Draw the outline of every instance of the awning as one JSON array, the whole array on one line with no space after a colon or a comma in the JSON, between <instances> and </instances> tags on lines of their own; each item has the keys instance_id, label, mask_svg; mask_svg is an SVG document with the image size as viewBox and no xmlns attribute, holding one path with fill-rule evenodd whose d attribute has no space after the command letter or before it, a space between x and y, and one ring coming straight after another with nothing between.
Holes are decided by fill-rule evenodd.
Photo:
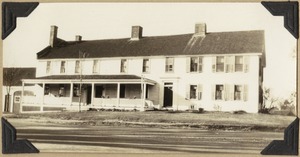
<instances>
[{"instance_id":1,"label":"awning","mask_svg":"<svg viewBox=\"0 0 300 157\"><path fill-rule=\"evenodd\" d=\"M137 84L144 83L152 85L154 85L156 82L152 80L138 76L134 75L82 75L82 79L80 79L80 75L49 75L51 76L38 77L34 79L23 79L21 80L25 83L81 83L79 82L86 83L120 83Z\"/></svg>"}]
</instances>

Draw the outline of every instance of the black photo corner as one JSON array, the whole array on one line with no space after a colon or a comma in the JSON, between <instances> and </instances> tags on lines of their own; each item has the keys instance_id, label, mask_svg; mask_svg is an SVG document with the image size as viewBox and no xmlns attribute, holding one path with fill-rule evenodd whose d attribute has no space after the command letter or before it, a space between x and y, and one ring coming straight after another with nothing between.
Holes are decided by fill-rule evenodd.
<instances>
[{"instance_id":1,"label":"black photo corner","mask_svg":"<svg viewBox=\"0 0 300 157\"><path fill-rule=\"evenodd\" d=\"M299 123L299 119L297 116L296 119L285 129L284 134L284 140L275 140L273 141L261 151L261 155L298 155ZM17 17L26 17L40 4L37 2L2 2L2 41L16 28ZM260 3L273 15L276 16L284 16L283 26L297 39L299 38L299 27L298 2L278 2L264 1ZM2 154L25 153L39 153L39 150L29 141L25 139L19 140L16 139L17 131L6 119L2 117L1 121L2 125Z\"/></svg>"}]
</instances>

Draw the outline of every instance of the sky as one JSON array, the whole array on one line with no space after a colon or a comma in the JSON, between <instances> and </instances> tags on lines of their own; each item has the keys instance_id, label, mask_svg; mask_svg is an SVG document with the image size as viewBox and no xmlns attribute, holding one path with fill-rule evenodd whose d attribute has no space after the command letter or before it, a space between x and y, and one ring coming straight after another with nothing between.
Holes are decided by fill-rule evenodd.
<instances>
[{"instance_id":1,"label":"sky","mask_svg":"<svg viewBox=\"0 0 300 157\"><path fill-rule=\"evenodd\" d=\"M17 27L3 42L3 67L35 67L37 62L36 57L36 53L49 45L50 27L52 24L58 26L58 37L65 40L70 41L75 40L75 35L81 35L84 40L110 39L117 38L128 38L131 34L131 26L135 25L139 25L143 27L143 36L156 36L182 34L193 33L194 29L195 23L203 22L207 24L207 32L222 32L233 31L256 30L265 30L265 40L266 60L267 64L264 70L264 86L270 88L274 96L279 97L288 97L291 92L296 90L296 58L292 57L296 49L296 40L283 26L283 16L273 16L259 3L40 3L38 7L27 17L21 18L17 18Z\"/></svg>"}]
</instances>

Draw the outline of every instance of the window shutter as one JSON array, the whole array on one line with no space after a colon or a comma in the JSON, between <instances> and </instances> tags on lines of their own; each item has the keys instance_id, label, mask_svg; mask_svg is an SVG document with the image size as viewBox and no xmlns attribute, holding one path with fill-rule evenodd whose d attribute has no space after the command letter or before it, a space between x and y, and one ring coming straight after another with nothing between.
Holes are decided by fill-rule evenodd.
<instances>
[{"instance_id":1,"label":"window shutter","mask_svg":"<svg viewBox=\"0 0 300 157\"><path fill-rule=\"evenodd\" d=\"M229 88L230 88L229 91L230 96L229 100L233 101L234 99L234 85L230 85Z\"/></svg>"},{"instance_id":2,"label":"window shutter","mask_svg":"<svg viewBox=\"0 0 300 157\"><path fill-rule=\"evenodd\" d=\"M230 61L231 67L230 72L234 72L235 70L235 56L231 56L231 63Z\"/></svg>"},{"instance_id":3,"label":"window shutter","mask_svg":"<svg viewBox=\"0 0 300 157\"><path fill-rule=\"evenodd\" d=\"M249 56L245 56L243 57L244 59L244 71L245 73L249 71Z\"/></svg>"},{"instance_id":4,"label":"window shutter","mask_svg":"<svg viewBox=\"0 0 300 157\"><path fill-rule=\"evenodd\" d=\"M215 92L216 88L216 85L212 85L211 90L212 88L212 100L215 100L215 94L216 90Z\"/></svg>"},{"instance_id":5,"label":"window shutter","mask_svg":"<svg viewBox=\"0 0 300 157\"><path fill-rule=\"evenodd\" d=\"M229 86L230 85L226 84L224 86L224 100L227 101L228 101L230 97L228 96L230 96L229 93Z\"/></svg>"},{"instance_id":6,"label":"window shutter","mask_svg":"<svg viewBox=\"0 0 300 157\"><path fill-rule=\"evenodd\" d=\"M230 69L230 56L225 56L224 58L225 72L227 73L231 71L229 71Z\"/></svg>"},{"instance_id":7,"label":"window shutter","mask_svg":"<svg viewBox=\"0 0 300 157\"><path fill-rule=\"evenodd\" d=\"M198 60L198 72L201 73L203 69L203 57L199 57Z\"/></svg>"},{"instance_id":8,"label":"window shutter","mask_svg":"<svg viewBox=\"0 0 300 157\"><path fill-rule=\"evenodd\" d=\"M186 86L186 99L189 100L190 98L190 85L188 83Z\"/></svg>"},{"instance_id":9,"label":"window shutter","mask_svg":"<svg viewBox=\"0 0 300 157\"><path fill-rule=\"evenodd\" d=\"M244 85L243 88L243 97L244 101L248 101L248 85Z\"/></svg>"},{"instance_id":10,"label":"window shutter","mask_svg":"<svg viewBox=\"0 0 300 157\"><path fill-rule=\"evenodd\" d=\"M202 93L203 89L202 84L198 84L197 88L198 96L198 100L201 100L202 99L202 95L203 91Z\"/></svg>"},{"instance_id":11,"label":"window shutter","mask_svg":"<svg viewBox=\"0 0 300 157\"><path fill-rule=\"evenodd\" d=\"M212 58L212 71L213 73L216 72L216 57L214 55Z\"/></svg>"},{"instance_id":12,"label":"window shutter","mask_svg":"<svg viewBox=\"0 0 300 157\"><path fill-rule=\"evenodd\" d=\"M190 71L191 61L191 57L187 57L186 60L186 72L189 73Z\"/></svg>"}]
</instances>

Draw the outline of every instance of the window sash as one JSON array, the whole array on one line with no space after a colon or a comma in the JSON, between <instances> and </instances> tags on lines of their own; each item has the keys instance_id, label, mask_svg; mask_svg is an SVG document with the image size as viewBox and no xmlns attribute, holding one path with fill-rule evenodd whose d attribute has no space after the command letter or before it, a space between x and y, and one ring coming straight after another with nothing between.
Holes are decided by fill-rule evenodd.
<instances>
[{"instance_id":1,"label":"window sash","mask_svg":"<svg viewBox=\"0 0 300 157\"><path fill-rule=\"evenodd\" d=\"M127 72L127 60L126 59L122 59L121 62L121 72L123 73Z\"/></svg>"},{"instance_id":2,"label":"window sash","mask_svg":"<svg viewBox=\"0 0 300 157\"><path fill-rule=\"evenodd\" d=\"M98 60L94 60L93 63L93 73L97 73L98 71Z\"/></svg>"},{"instance_id":3,"label":"window sash","mask_svg":"<svg viewBox=\"0 0 300 157\"><path fill-rule=\"evenodd\" d=\"M75 73L79 73L80 69L80 62L81 61L77 60L75 62Z\"/></svg>"},{"instance_id":4,"label":"window sash","mask_svg":"<svg viewBox=\"0 0 300 157\"><path fill-rule=\"evenodd\" d=\"M65 66L66 62L65 61L61 61L61 64L60 73L65 73Z\"/></svg>"},{"instance_id":5,"label":"window sash","mask_svg":"<svg viewBox=\"0 0 300 157\"><path fill-rule=\"evenodd\" d=\"M173 70L174 66L174 58L168 57L167 59L166 57L166 62L165 71L168 72L173 72L174 68Z\"/></svg>"},{"instance_id":6,"label":"window sash","mask_svg":"<svg viewBox=\"0 0 300 157\"><path fill-rule=\"evenodd\" d=\"M197 86L195 85L190 85L190 99L196 99L197 97Z\"/></svg>"},{"instance_id":7,"label":"window sash","mask_svg":"<svg viewBox=\"0 0 300 157\"><path fill-rule=\"evenodd\" d=\"M223 100L224 98L224 85L216 85L215 94L215 100Z\"/></svg>"},{"instance_id":8,"label":"window sash","mask_svg":"<svg viewBox=\"0 0 300 157\"><path fill-rule=\"evenodd\" d=\"M143 59L143 66L142 71L145 72L149 72L149 61L150 63L149 59Z\"/></svg>"},{"instance_id":9,"label":"window sash","mask_svg":"<svg viewBox=\"0 0 300 157\"><path fill-rule=\"evenodd\" d=\"M50 73L51 67L51 61L47 61L46 69L46 73Z\"/></svg>"}]
</instances>

